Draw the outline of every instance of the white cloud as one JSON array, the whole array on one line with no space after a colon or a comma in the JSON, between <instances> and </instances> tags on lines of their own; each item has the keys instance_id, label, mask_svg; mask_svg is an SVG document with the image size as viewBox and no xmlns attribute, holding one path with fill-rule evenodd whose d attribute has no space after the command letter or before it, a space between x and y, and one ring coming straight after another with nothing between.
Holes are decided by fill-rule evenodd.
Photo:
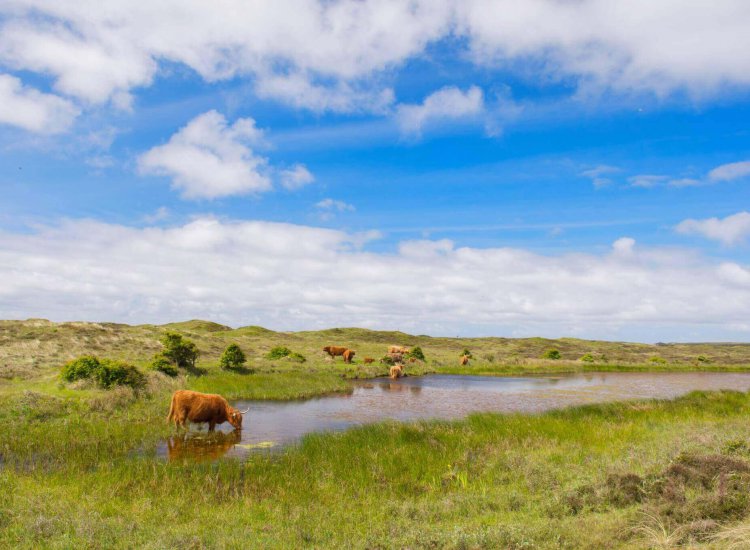
<instances>
[{"instance_id":1,"label":"white cloud","mask_svg":"<svg viewBox=\"0 0 750 550\"><path fill-rule=\"evenodd\" d=\"M410 60L425 55L429 46L442 40L461 55L467 47L475 64L509 70L536 83L557 79L576 83L582 95L610 90L623 95L645 92L662 97L684 90L696 97L706 97L750 85L750 5L744 0L686 3L681 0L637 0L616 3L606 0L563 2L556 0L333 0L277 0L273 2L222 1L220 5L200 0L168 0L137 3L121 0L96 3L47 0L6 0L0 7L0 63L17 71L28 71L52 77L56 90L88 104L108 102L119 108L130 108L134 90L151 85L161 63L184 64L208 82L232 78L250 78L259 95L317 111L383 111L393 102L392 76Z\"/></svg>"},{"instance_id":2,"label":"white cloud","mask_svg":"<svg viewBox=\"0 0 750 550\"><path fill-rule=\"evenodd\" d=\"M256 155L250 147L261 140L262 132L256 128L252 118L240 118L230 126L224 116L213 110L196 117L172 136L166 144L154 147L139 157L138 166L141 173L167 176L172 179L172 185L182 192L183 197L192 199L205 198L209 199L226 196L268 191L272 187L270 178L265 174L267 162L265 158Z\"/></svg>"},{"instance_id":3,"label":"white cloud","mask_svg":"<svg viewBox=\"0 0 750 550\"><path fill-rule=\"evenodd\" d=\"M688 219L683 221L676 226L676 231L683 234L695 234L700 235L706 238L719 241L726 245L735 245L747 239L750 234L750 213L745 211L732 215L728 216L722 219L714 217L700 220L692 219Z\"/></svg>"},{"instance_id":4,"label":"white cloud","mask_svg":"<svg viewBox=\"0 0 750 550\"><path fill-rule=\"evenodd\" d=\"M295 190L305 186L313 182L315 178L303 164L295 164L292 168L279 171L279 178L283 187L289 190Z\"/></svg>"},{"instance_id":5,"label":"white cloud","mask_svg":"<svg viewBox=\"0 0 750 550\"><path fill-rule=\"evenodd\" d=\"M750 85L750 57L745 54L750 48L750 34L747 30L750 19L750 4L742 0L724 0L720 2L684 2L680 0L634 0L622 3L605 0L585 0L573 2L550 0L464 0L456 4L458 33L468 38L476 63L507 65L513 62L513 67L537 80L540 72L559 78L575 76L589 89L604 88L626 93L643 91L665 96L677 90L686 90L697 97L718 93L728 85L745 86Z\"/></svg>"},{"instance_id":6,"label":"white cloud","mask_svg":"<svg viewBox=\"0 0 750 550\"><path fill-rule=\"evenodd\" d=\"M402 132L406 134L419 135L425 126L435 121L472 117L480 114L484 108L483 92L479 87L473 86L464 91L452 86L447 86L427 96L420 105L399 105L396 112L397 120Z\"/></svg>"},{"instance_id":7,"label":"white cloud","mask_svg":"<svg viewBox=\"0 0 750 550\"><path fill-rule=\"evenodd\" d=\"M740 162L730 163L719 166L710 171L708 175L709 180L713 182L725 181L729 181L740 178L745 177L750 175L750 161L742 161Z\"/></svg>"},{"instance_id":8,"label":"white cloud","mask_svg":"<svg viewBox=\"0 0 750 550\"><path fill-rule=\"evenodd\" d=\"M449 241L413 241L402 243L396 252L370 252L359 247L377 234L355 234L304 226L255 221L231 222L202 217L182 226L137 228L80 220L20 233L0 232L0 308L6 318L38 317L139 322L160 322L192 318L208 318L234 325L259 324L288 330L338 326L361 326L438 334L564 334L583 330L590 337L618 336L663 339L666 330L721 330L746 322L750 301L748 266L716 264L689 251L640 248L632 239L622 238L603 254L542 255L515 248L462 248Z\"/></svg>"},{"instance_id":9,"label":"white cloud","mask_svg":"<svg viewBox=\"0 0 750 550\"><path fill-rule=\"evenodd\" d=\"M652 175L644 174L633 176L628 178L630 185L634 187L649 188L655 187L666 182L670 179L668 176L660 175Z\"/></svg>"},{"instance_id":10,"label":"white cloud","mask_svg":"<svg viewBox=\"0 0 750 550\"><path fill-rule=\"evenodd\" d=\"M616 167L608 165L600 165L590 169L583 171L580 175L592 180L594 187L598 189L611 185L614 181L608 176L621 170Z\"/></svg>"},{"instance_id":11,"label":"white cloud","mask_svg":"<svg viewBox=\"0 0 750 550\"><path fill-rule=\"evenodd\" d=\"M335 200L331 198L325 198L314 205L318 208L328 210L336 210L340 212L347 211L354 211L355 207L352 205L339 200Z\"/></svg>"},{"instance_id":12,"label":"white cloud","mask_svg":"<svg viewBox=\"0 0 750 550\"><path fill-rule=\"evenodd\" d=\"M0 124L6 124L22 128L36 133L51 134L62 132L70 127L79 111L71 102L52 94L45 94L33 88L23 85L20 79L6 74L0 74Z\"/></svg>"}]
</instances>

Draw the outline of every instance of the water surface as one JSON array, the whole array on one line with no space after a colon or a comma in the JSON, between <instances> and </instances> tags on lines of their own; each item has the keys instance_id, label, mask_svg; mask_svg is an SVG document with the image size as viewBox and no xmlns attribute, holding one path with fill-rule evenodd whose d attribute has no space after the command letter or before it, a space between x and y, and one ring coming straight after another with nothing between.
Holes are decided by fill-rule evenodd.
<instances>
[{"instance_id":1,"label":"water surface","mask_svg":"<svg viewBox=\"0 0 750 550\"><path fill-rule=\"evenodd\" d=\"M218 434L209 436L205 431L196 433L196 426L186 435L175 435L159 447L159 454L170 459L189 458L214 460L222 456L243 456L249 452L279 448L298 441L307 433L322 431L339 431L357 425L385 420L406 421L431 418L452 419L464 417L473 412L481 411L534 413L571 405L640 398L670 398L695 390L732 389L746 391L750 388L750 373L592 373L535 377L501 377L438 375L402 378L397 380L381 379L355 382L352 394L332 395L301 401L239 401L232 404L237 407L250 410L244 417L242 434L234 433L228 423L217 427Z\"/></svg>"}]
</instances>

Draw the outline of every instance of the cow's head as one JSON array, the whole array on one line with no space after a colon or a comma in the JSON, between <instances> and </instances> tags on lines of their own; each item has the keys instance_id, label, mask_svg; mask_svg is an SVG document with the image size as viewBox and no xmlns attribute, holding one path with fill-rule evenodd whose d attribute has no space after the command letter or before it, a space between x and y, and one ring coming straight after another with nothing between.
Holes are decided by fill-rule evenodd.
<instances>
[{"instance_id":1,"label":"cow's head","mask_svg":"<svg viewBox=\"0 0 750 550\"><path fill-rule=\"evenodd\" d=\"M228 407L227 414L227 418L229 423L237 430L241 430L242 428L243 414L250 410L241 411L232 407Z\"/></svg>"}]
</instances>

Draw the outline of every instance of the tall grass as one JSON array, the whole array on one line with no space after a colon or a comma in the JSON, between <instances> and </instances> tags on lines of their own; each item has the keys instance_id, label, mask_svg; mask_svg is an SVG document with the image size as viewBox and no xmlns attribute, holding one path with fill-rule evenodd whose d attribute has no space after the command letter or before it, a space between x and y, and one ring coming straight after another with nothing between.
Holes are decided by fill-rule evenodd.
<instances>
[{"instance_id":1,"label":"tall grass","mask_svg":"<svg viewBox=\"0 0 750 550\"><path fill-rule=\"evenodd\" d=\"M750 437L750 395L732 392L696 393L674 400L584 406L536 415L475 414L462 421L428 421L405 424L390 422L365 426L341 433L309 435L298 445L282 453L252 455L247 461L225 460L214 463L169 463L153 458L157 440L168 432L160 399L147 398L131 402L114 411L90 410L82 402L60 411L46 401L23 403L21 395L0 406L0 418L12 421L16 431L0 431L3 467L0 471L0 547L232 547L423 548L635 548L651 545L660 531L637 530L651 501L627 500L609 479L660 479L675 458L687 453L744 452L741 443ZM650 512L663 524L665 536L681 528L658 510Z\"/></svg>"}]
</instances>

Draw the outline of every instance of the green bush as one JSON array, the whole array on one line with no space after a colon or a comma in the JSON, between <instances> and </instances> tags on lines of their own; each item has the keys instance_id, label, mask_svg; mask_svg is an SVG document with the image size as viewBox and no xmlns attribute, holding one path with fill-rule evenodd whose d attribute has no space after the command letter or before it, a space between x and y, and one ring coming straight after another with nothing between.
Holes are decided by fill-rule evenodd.
<instances>
[{"instance_id":1,"label":"green bush","mask_svg":"<svg viewBox=\"0 0 750 550\"><path fill-rule=\"evenodd\" d=\"M409 358L413 358L417 360L425 361L426 360L423 352L421 348L422 347L414 347L410 352L405 355Z\"/></svg>"},{"instance_id":2,"label":"green bush","mask_svg":"<svg viewBox=\"0 0 750 550\"><path fill-rule=\"evenodd\" d=\"M561 356L560 352L556 349L549 349L543 354L543 358L547 359L556 360L562 359L561 358Z\"/></svg>"},{"instance_id":3,"label":"green bush","mask_svg":"<svg viewBox=\"0 0 750 550\"><path fill-rule=\"evenodd\" d=\"M227 370L241 368L247 361L245 354L238 345L233 343L228 346L224 351L220 359L220 368Z\"/></svg>"},{"instance_id":4,"label":"green bush","mask_svg":"<svg viewBox=\"0 0 750 550\"><path fill-rule=\"evenodd\" d=\"M290 354L286 356L287 359L294 362L302 363L306 362L306 358L301 354L296 352L291 352Z\"/></svg>"},{"instance_id":5,"label":"green bush","mask_svg":"<svg viewBox=\"0 0 750 550\"><path fill-rule=\"evenodd\" d=\"M380 362L386 365L391 366L395 364L395 360L394 359L391 355L387 354L380 359Z\"/></svg>"},{"instance_id":6,"label":"green bush","mask_svg":"<svg viewBox=\"0 0 750 550\"><path fill-rule=\"evenodd\" d=\"M68 382L72 382L78 380L91 378L95 370L96 370L100 367L100 363L99 359L93 356L82 356L65 364L62 368L61 375L62 379Z\"/></svg>"},{"instance_id":7,"label":"green bush","mask_svg":"<svg viewBox=\"0 0 750 550\"><path fill-rule=\"evenodd\" d=\"M707 357L704 355L699 355L696 359L698 362L703 363L711 363L711 360Z\"/></svg>"},{"instance_id":8,"label":"green bush","mask_svg":"<svg viewBox=\"0 0 750 550\"><path fill-rule=\"evenodd\" d=\"M168 332L162 336L160 341L164 346L163 356L181 368L188 369L194 368L199 354L197 347L193 342L176 333Z\"/></svg>"},{"instance_id":9,"label":"green bush","mask_svg":"<svg viewBox=\"0 0 750 550\"><path fill-rule=\"evenodd\" d=\"M179 372L175 364L162 354L161 353L155 355L150 365L152 369L163 373L169 376L173 377L177 376Z\"/></svg>"},{"instance_id":10,"label":"green bush","mask_svg":"<svg viewBox=\"0 0 750 550\"><path fill-rule=\"evenodd\" d=\"M469 348L464 348L464 349L461 355L469 357L471 360L473 357L473 356L469 350L467 349Z\"/></svg>"},{"instance_id":11,"label":"green bush","mask_svg":"<svg viewBox=\"0 0 750 550\"><path fill-rule=\"evenodd\" d=\"M276 346L269 351L266 355L266 359L281 359L287 357L293 353L289 348L282 346Z\"/></svg>"},{"instance_id":12,"label":"green bush","mask_svg":"<svg viewBox=\"0 0 750 550\"><path fill-rule=\"evenodd\" d=\"M595 360L592 354L588 353L587 353L582 356L581 356L579 360L583 362L593 363Z\"/></svg>"},{"instance_id":13,"label":"green bush","mask_svg":"<svg viewBox=\"0 0 750 550\"><path fill-rule=\"evenodd\" d=\"M658 364L666 364L667 360L659 356L653 356L649 358L650 362Z\"/></svg>"},{"instance_id":14,"label":"green bush","mask_svg":"<svg viewBox=\"0 0 750 550\"><path fill-rule=\"evenodd\" d=\"M93 377L99 386L106 389L110 389L114 386L128 386L134 389L139 389L145 386L146 382L145 375L134 366L120 361L104 359L100 361L100 368L95 371Z\"/></svg>"},{"instance_id":15,"label":"green bush","mask_svg":"<svg viewBox=\"0 0 750 550\"><path fill-rule=\"evenodd\" d=\"M83 356L64 365L61 372L62 379L69 382L84 379L93 379L101 388L108 389L117 385L125 385L137 389L142 388L146 383L146 379L143 373L133 366L120 361L105 359L99 359L93 356Z\"/></svg>"}]
</instances>

